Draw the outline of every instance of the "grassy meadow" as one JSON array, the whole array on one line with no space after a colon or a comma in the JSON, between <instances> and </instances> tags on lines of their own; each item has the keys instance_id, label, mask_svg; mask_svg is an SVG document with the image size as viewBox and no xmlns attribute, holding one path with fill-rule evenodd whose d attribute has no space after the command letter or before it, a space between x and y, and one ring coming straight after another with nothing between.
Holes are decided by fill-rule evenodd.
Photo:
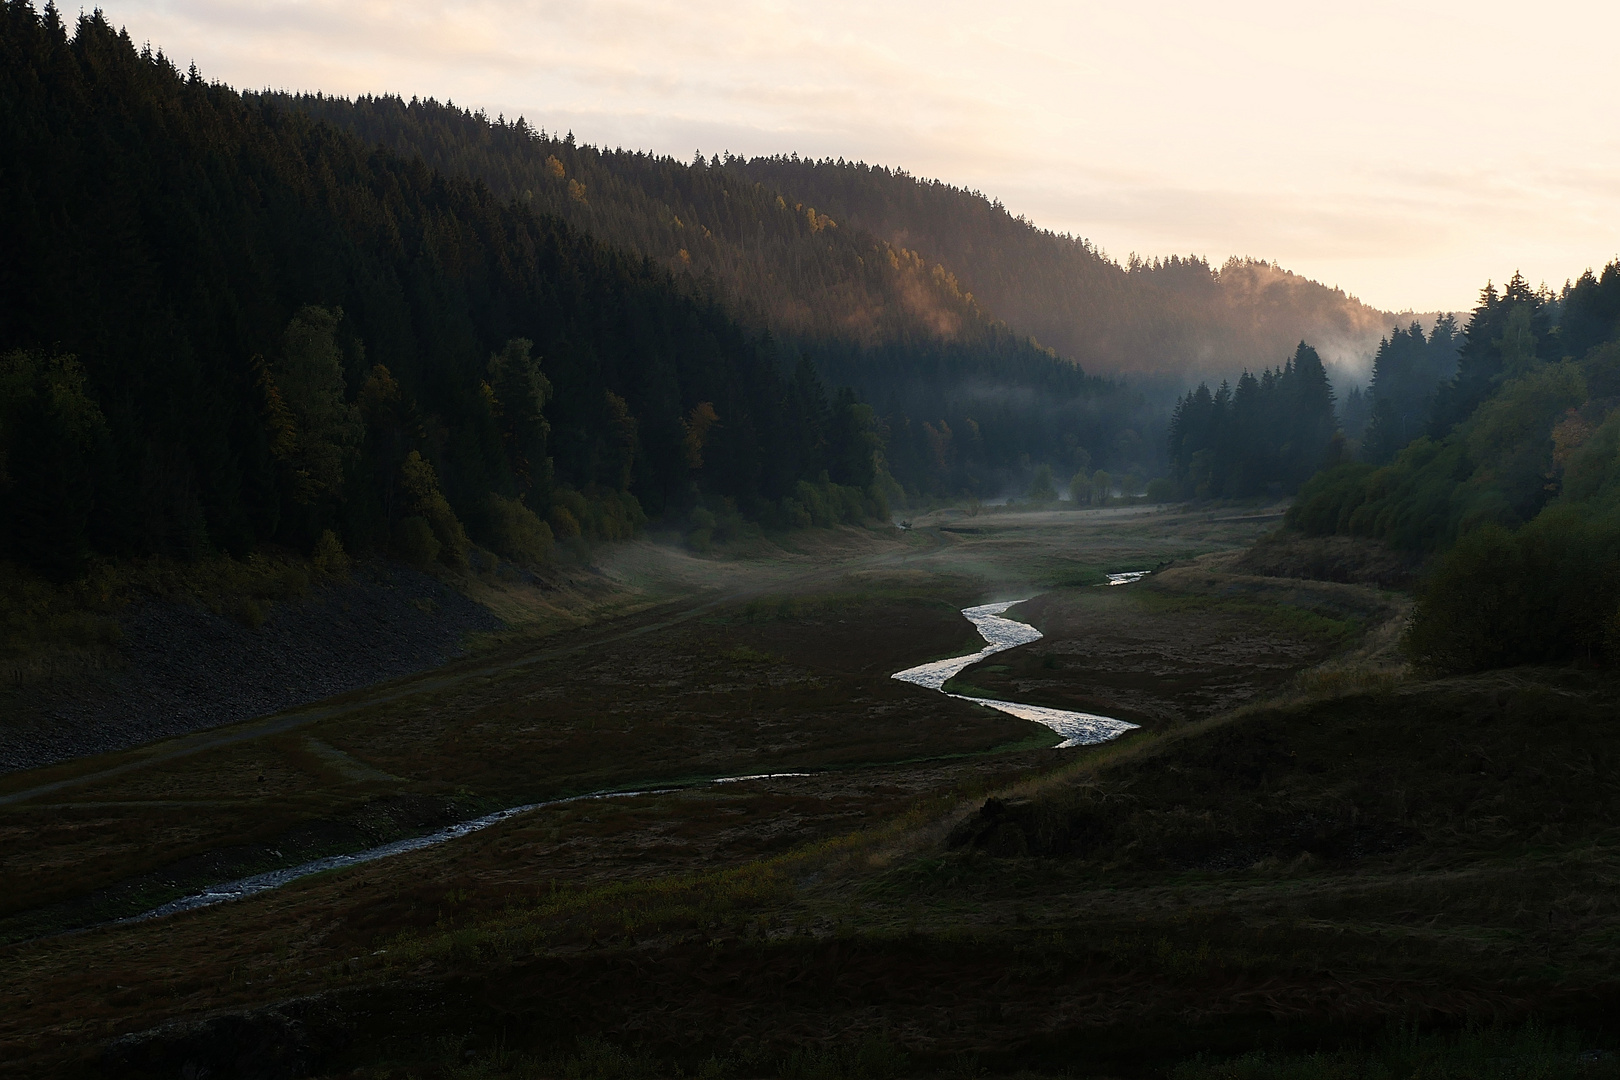
<instances>
[{"instance_id":1,"label":"grassy meadow","mask_svg":"<svg viewBox=\"0 0 1620 1080\"><path fill-rule=\"evenodd\" d=\"M1396 647L1410 599L1336 549L1331 580L1304 578L1313 556L1290 540L1285 560L1263 558L1276 510L1128 507L1048 512L936 512L898 530L809 530L704 557L646 541L603 550L592 568L603 592L589 619L518 618L531 602L516 585L462 584L499 593L510 627L448 667L285 714L0 778L0 1073L34 1076L645 1077L1157 1076L1190 1079L1613 1076L1620 858L1612 680L1593 671L1532 669L1432 680L1406 669ZM1111 744L1062 750L1044 728L888 678L902 667L978 649L959 607L1003 599L1047 636L963 671L950 690L1119 716L1142 726ZM214 883L429 831L494 809L584 793L658 789L542 808L458 840L299 881L254 898L147 921L115 922ZM1103 587L1106 572L1157 568L1136 585ZM714 785L713 777L800 773Z\"/></svg>"}]
</instances>

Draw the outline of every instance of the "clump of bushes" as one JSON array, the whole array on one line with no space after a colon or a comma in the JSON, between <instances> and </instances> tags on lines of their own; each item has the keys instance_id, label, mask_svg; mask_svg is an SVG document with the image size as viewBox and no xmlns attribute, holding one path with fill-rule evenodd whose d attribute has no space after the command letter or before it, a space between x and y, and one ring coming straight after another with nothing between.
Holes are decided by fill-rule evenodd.
<instances>
[{"instance_id":1,"label":"clump of bushes","mask_svg":"<svg viewBox=\"0 0 1620 1080\"><path fill-rule=\"evenodd\" d=\"M834 483L824 473L816 483L801 480L795 485L794 494L782 499L774 523L791 528L829 527L841 524L857 524L863 521L888 518L890 511L887 501L876 489L866 490L859 487Z\"/></svg>"},{"instance_id":2,"label":"clump of bushes","mask_svg":"<svg viewBox=\"0 0 1620 1080\"><path fill-rule=\"evenodd\" d=\"M1466 534L1442 556L1422 587L1405 643L1410 656L1419 665L1442 672L1463 672L1572 659L1620 661L1620 634L1616 634L1620 594L1620 530L1612 522L1588 520L1575 505L1553 507L1517 533L1489 524Z\"/></svg>"},{"instance_id":3,"label":"clump of bushes","mask_svg":"<svg viewBox=\"0 0 1620 1080\"><path fill-rule=\"evenodd\" d=\"M401 466L401 480L408 507L413 512L402 519L396 529L396 542L402 554L411 561L423 567L436 559L450 568L465 569L467 565L466 555L470 544L464 528L440 490L437 477L432 465L413 449Z\"/></svg>"},{"instance_id":4,"label":"clump of bushes","mask_svg":"<svg viewBox=\"0 0 1620 1080\"><path fill-rule=\"evenodd\" d=\"M491 493L487 501L485 530L489 544L495 552L514 562L541 564L550 558L555 540L551 526L520 501Z\"/></svg>"}]
</instances>

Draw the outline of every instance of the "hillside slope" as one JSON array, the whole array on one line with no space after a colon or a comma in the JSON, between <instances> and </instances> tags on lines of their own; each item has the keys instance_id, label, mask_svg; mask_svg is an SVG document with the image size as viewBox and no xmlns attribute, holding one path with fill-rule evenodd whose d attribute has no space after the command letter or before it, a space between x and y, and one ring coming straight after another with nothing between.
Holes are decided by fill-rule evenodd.
<instances>
[{"instance_id":1,"label":"hillside slope","mask_svg":"<svg viewBox=\"0 0 1620 1080\"><path fill-rule=\"evenodd\" d=\"M55 11L13 2L0 16L0 322L0 553L65 580L79 574L88 556L247 554L266 542L308 551L329 532L351 551L392 549L421 563L464 564L469 539L515 557L540 558L556 536L625 537L646 513L685 513L706 497L765 517L804 502L799 483L869 488L876 469L874 419L785 365L774 344L711 298L682 289L659 267L491 193L470 178L448 176L312 119L179 71L160 53L139 49L97 13L68 29Z\"/></svg>"},{"instance_id":2,"label":"hillside slope","mask_svg":"<svg viewBox=\"0 0 1620 1080\"><path fill-rule=\"evenodd\" d=\"M1152 472L1159 453L1161 416L1124 397L1066 357L1029 339L964 293L949 269L736 172L734 161L684 162L655 155L594 147L435 101L365 96L351 100L316 94L264 94L253 99L269 107L323 121L405 158L415 158L444 175L474 178L500 200L509 200L666 272L690 293L719 303L746 327L773 335L785 357L805 354L832 386L851 386L875 408L887 433L886 462L893 476L910 493L994 495L1009 487L1022 491L1033 463L1047 462L1065 478L1083 461L1120 471Z\"/></svg>"},{"instance_id":3,"label":"hillside slope","mask_svg":"<svg viewBox=\"0 0 1620 1080\"><path fill-rule=\"evenodd\" d=\"M1302 338L1317 347L1330 363L1363 367L1397 317L1370 307L1339 289L1327 287L1264 261L1232 258L1218 268L1195 256L1116 263L1086 240L1043 229L977 192L865 163L777 157L729 160L725 167L741 176L760 181L921 256L924 262L946 266L961 289L1020 332L1029 334L1094 371L1175 375L1234 375L1241 369L1279 362Z\"/></svg>"},{"instance_id":4,"label":"hillside slope","mask_svg":"<svg viewBox=\"0 0 1620 1080\"><path fill-rule=\"evenodd\" d=\"M685 162L642 152L599 148L532 129L521 119L511 123L435 101L366 95L352 100L316 94L265 94L262 100L326 121L405 156L418 157L438 172L481 179L499 199L516 201L623 250L633 251L699 288L719 290L744 320L793 338L837 338L863 347L918 336L950 341L978 341L994 324L939 266L800 201L789 202L773 186L740 176L718 160Z\"/></svg>"}]
</instances>

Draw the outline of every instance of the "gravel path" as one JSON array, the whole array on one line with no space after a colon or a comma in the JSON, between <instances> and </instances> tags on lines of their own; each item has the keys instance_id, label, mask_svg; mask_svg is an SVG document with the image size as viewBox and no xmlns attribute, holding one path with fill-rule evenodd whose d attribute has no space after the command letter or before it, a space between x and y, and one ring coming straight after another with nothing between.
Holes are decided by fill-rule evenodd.
<instances>
[{"instance_id":1,"label":"gravel path","mask_svg":"<svg viewBox=\"0 0 1620 1080\"><path fill-rule=\"evenodd\" d=\"M503 623L486 609L432 577L397 564L372 563L357 569L350 583L315 588L303 599L275 604L263 625L252 629L237 619L184 603L149 603L133 609L123 618L122 670L72 686L34 687L0 700L0 711L13 713L0 727L0 773L32 768L265 715L443 664L461 653L466 634L500 628Z\"/></svg>"}]
</instances>

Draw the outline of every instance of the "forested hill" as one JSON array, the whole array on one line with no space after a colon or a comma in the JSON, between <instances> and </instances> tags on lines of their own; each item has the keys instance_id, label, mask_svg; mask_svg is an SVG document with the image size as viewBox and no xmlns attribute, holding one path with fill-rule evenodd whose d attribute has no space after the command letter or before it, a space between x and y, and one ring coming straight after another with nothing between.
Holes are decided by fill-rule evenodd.
<instances>
[{"instance_id":1,"label":"forested hill","mask_svg":"<svg viewBox=\"0 0 1620 1080\"><path fill-rule=\"evenodd\" d=\"M1164 375L1230 374L1285 358L1301 338L1317 343L1329 361L1351 354L1368 360L1393 318L1334 290L1262 262L1235 260L1218 269L1193 256L1119 265L1080 240L1038 228L978 193L864 164L789 158L696 157L690 162L636 152L601 149L438 102L383 96L350 100L319 95L274 95L279 100L444 171L479 177L496 193L556 214L584 231L653 258L674 272L714 283L746 319L786 334L837 338L867 346L923 336L949 341L976 341L999 320L1090 370Z\"/></svg>"},{"instance_id":2,"label":"forested hill","mask_svg":"<svg viewBox=\"0 0 1620 1080\"><path fill-rule=\"evenodd\" d=\"M1343 293L1264 262L1233 259L1217 269L1196 256L1116 263L1084 240L1044 230L980 194L880 166L793 157L725 160L727 171L758 181L921 256L924 262L948 267L958 285L998 318L1094 371L1221 377L1286 358L1301 338L1315 344L1330 364L1351 354L1369 360L1394 318Z\"/></svg>"},{"instance_id":3,"label":"forested hill","mask_svg":"<svg viewBox=\"0 0 1620 1080\"><path fill-rule=\"evenodd\" d=\"M676 288L662 269L613 251L556 219L495 198L486 187L368 145L353 135L179 71L91 14L70 35L53 12L12 0L0 18L0 442L0 540L10 555L57 574L71 574L88 554L245 552L268 540L308 549L329 532L347 546L457 562L472 540L538 558L553 534L627 535L646 512L683 512L697 501L727 498L754 513L810 516L802 483L859 514L879 464L871 410L827 395L811 370L793 368L718 305Z\"/></svg>"},{"instance_id":4,"label":"forested hill","mask_svg":"<svg viewBox=\"0 0 1620 1080\"><path fill-rule=\"evenodd\" d=\"M603 149L534 130L520 119L490 118L437 101L381 96L346 99L317 94L265 94L263 99L326 121L444 173L481 179L495 195L556 217L616 247L648 257L675 274L716 289L744 321L796 339L836 338L862 347L921 337L975 343L995 332L992 322L943 269L803 202L786 200L775 188L740 176L717 159L687 162L643 152Z\"/></svg>"},{"instance_id":5,"label":"forested hill","mask_svg":"<svg viewBox=\"0 0 1620 1080\"><path fill-rule=\"evenodd\" d=\"M640 249L621 249L520 196L509 200L450 164L442 171L268 96L245 95L175 67L92 13L69 32L54 9L8 0L0 14L0 420L0 542L5 554L56 574L73 574L90 554L246 552L267 540L308 550L320 543L458 563L471 540L518 557L540 557L555 535L628 536L647 513L710 525L741 514L789 525L852 519L881 511L883 495L923 491L990 494L1043 460L1059 466L1086 450L1103 464L1149 451L1106 384L980 315L964 297L952 307L905 306L914 291L949 285L878 244L862 256L833 223L770 196L756 209L803 235L792 265L833 290L872 282L874 337L805 325L788 346L739 312L714 274L682 281ZM540 160L571 206L592 199L591 188L550 152ZM699 184L717 214L756 185ZM734 237L767 235L755 210L737 216ZM816 364L868 396L827 387Z\"/></svg>"},{"instance_id":6,"label":"forested hill","mask_svg":"<svg viewBox=\"0 0 1620 1080\"><path fill-rule=\"evenodd\" d=\"M948 270L737 172L734 160L682 161L645 153L598 148L432 100L268 94L254 99L317 118L449 175L474 176L497 196L559 219L606 243L649 259L695 294L718 298L745 326L773 333L785 352L807 356L830 385L850 385L874 408L885 435L884 461L893 477L910 493L991 495L1023 488L1042 462L1066 476L1086 462L1122 473L1151 473L1160 461L1163 415L1009 327L964 294Z\"/></svg>"}]
</instances>

